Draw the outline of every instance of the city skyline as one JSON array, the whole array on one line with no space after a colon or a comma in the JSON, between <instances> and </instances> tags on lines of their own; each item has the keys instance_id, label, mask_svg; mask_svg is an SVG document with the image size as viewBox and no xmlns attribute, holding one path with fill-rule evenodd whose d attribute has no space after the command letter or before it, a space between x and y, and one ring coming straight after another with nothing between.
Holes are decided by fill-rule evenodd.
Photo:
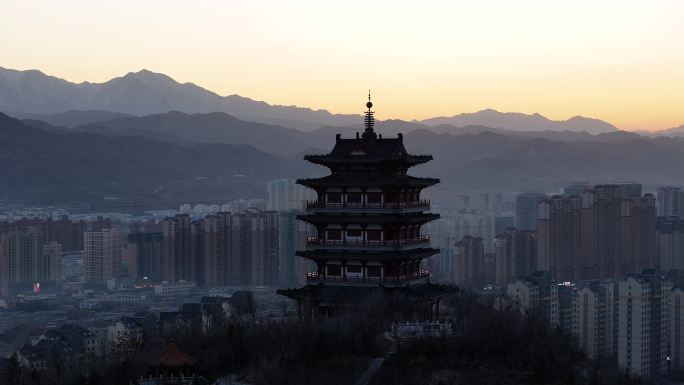
<instances>
[{"instance_id":1,"label":"city skyline","mask_svg":"<svg viewBox=\"0 0 684 385\"><path fill-rule=\"evenodd\" d=\"M222 95L237 94L274 104L323 108L335 113L361 113L356 102L359 92L370 87L383 105L379 119L399 118L407 120L477 111L488 108L532 114L536 112L558 121L578 115L605 120L624 130L651 130L672 128L684 124L684 113L677 108L677 92L684 84L684 54L672 47L682 46L682 27L677 19L684 5L673 1L552 4L530 1L521 3L453 4L423 3L419 5L349 2L344 4L292 3L230 3L208 2L206 8L165 2L93 4L82 2L43 4L9 1L0 6L0 11L9 16L0 28L7 41L1 67L38 70L73 81L101 82L143 68L168 74L182 82L192 82Z\"/></svg>"}]
</instances>

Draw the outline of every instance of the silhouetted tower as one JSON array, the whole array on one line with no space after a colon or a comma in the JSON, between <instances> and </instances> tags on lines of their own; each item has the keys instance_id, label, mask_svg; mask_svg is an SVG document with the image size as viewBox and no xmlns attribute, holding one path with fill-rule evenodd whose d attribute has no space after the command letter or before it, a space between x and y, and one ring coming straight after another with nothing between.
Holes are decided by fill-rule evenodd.
<instances>
[{"instance_id":1,"label":"silhouetted tower","mask_svg":"<svg viewBox=\"0 0 684 385\"><path fill-rule=\"evenodd\" d=\"M440 251L430 247L429 238L420 233L420 226L435 219L440 215L424 212L430 208L429 201L420 199L421 189L440 183L438 179L407 176L407 168L433 160L431 155L409 155L404 147L402 133L396 138L383 138L374 131L374 120L370 92L364 119L365 129L361 136L351 139L343 139L337 133L335 146L328 155L306 155L304 160L330 168L331 174L322 178L300 179L297 183L315 190L319 200L307 202L306 213L297 217L315 227L317 236L308 239L306 250L297 251L298 255L316 263L316 271L307 275L307 286L298 289L280 290L279 293L298 300L301 313L306 317L335 314L357 308L373 308L379 305L405 306L408 300L414 314L427 318L434 317L438 311L440 290L429 284L429 273L421 268L421 260Z\"/></svg>"}]
</instances>

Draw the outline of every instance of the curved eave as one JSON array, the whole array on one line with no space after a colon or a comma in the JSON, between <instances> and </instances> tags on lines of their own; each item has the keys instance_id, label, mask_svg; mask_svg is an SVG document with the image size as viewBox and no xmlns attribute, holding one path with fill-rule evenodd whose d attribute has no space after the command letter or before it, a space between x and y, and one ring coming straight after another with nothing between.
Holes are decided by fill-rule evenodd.
<instances>
[{"instance_id":1,"label":"curved eave","mask_svg":"<svg viewBox=\"0 0 684 385\"><path fill-rule=\"evenodd\" d=\"M403 180L392 180L391 178L387 180L380 178L376 178L370 177L368 180L363 177L353 178L357 180L340 180L331 175L323 178L317 178L297 179L296 183L313 189L321 187L356 187L360 186L369 187L391 187L395 186L400 187L415 187L426 188L440 183L439 178L415 178Z\"/></svg>"},{"instance_id":2,"label":"curved eave","mask_svg":"<svg viewBox=\"0 0 684 385\"><path fill-rule=\"evenodd\" d=\"M338 157L334 157L327 155L305 155L304 160L317 164L325 166L331 166L343 164L371 164L394 163L399 163L411 166L422 164L433 160L432 155L413 155L397 157L381 158L355 157L351 156L342 158Z\"/></svg>"},{"instance_id":3,"label":"curved eave","mask_svg":"<svg viewBox=\"0 0 684 385\"><path fill-rule=\"evenodd\" d=\"M298 219L311 224L399 224L423 224L438 219L441 215L434 213L417 213L396 214L363 215L355 214L339 214L337 213L328 215L326 214L304 214L296 216Z\"/></svg>"},{"instance_id":4,"label":"curved eave","mask_svg":"<svg viewBox=\"0 0 684 385\"><path fill-rule=\"evenodd\" d=\"M352 260L381 261L396 260L410 260L423 259L437 254L440 252L439 248L425 247L412 249L378 252L379 251L338 250L301 250L296 252L295 255L308 259L315 260L339 260L337 259Z\"/></svg>"},{"instance_id":5,"label":"curved eave","mask_svg":"<svg viewBox=\"0 0 684 385\"><path fill-rule=\"evenodd\" d=\"M456 289L427 283L422 285L416 285L396 287L384 287L380 286L368 287L359 287L351 286L347 287L337 286L331 286L320 284L309 284L300 288L282 289L277 290L277 294L288 297L298 301L305 301L316 304L324 302L327 303L332 303L338 306L347 303L349 303L356 308L360 298L366 299L375 298L382 300L386 305L392 301L405 299L410 300L438 300Z\"/></svg>"}]
</instances>

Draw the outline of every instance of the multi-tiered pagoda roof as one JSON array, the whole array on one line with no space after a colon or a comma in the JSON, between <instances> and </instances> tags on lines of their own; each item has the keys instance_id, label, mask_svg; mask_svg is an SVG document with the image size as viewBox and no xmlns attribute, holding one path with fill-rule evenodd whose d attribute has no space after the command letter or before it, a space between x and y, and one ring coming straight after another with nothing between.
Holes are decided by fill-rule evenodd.
<instances>
[{"instance_id":1,"label":"multi-tiered pagoda roof","mask_svg":"<svg viewBox=\"0 0 684 385\"><path fill-rule=\"evenodd\" d=\"M410 288L411 298L415 300L415 293L434 293L434 288L429 285L429 273L420 265L423 259L438 253L438 249L431 247L429 237L420 234L421 225L438 218L438 214L429 213L430 202L419 198L423 189L439 183L439 179L415 177L407 174L409 168L432 160L432 155L410 155L405 148L402 133L395 138L385 138L375 133L372 106L369 95L365 117L365 131L351 139L343 139L338 133L334 147L329 154L305 156L305 160L328 167L332 174L321 178L301 179L296 182L316 191L318 199L307 203L307 211L297 218L315 227L317 236L308 238L306 248L296 254L315 262L317 271L307 274L307 286L301 289L281 290L280 293L313 306L312 311L328 314L346 306L340 298L354 297L361 293L388 293L390 287L393 298L404 289ZM425 305L432 309L436 303L431 296Z\"/></svg>"}]
</instances>

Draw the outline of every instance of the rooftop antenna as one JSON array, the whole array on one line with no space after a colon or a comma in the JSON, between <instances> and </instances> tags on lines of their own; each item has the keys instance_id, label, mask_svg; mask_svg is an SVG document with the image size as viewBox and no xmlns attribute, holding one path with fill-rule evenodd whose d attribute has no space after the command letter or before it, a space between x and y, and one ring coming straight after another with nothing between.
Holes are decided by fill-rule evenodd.
<instances>
[{"instance_id":1,"label":"rooftop antenna","mask_svg":"<svg viewBox=\"0 0 684 385\"><path fill-rule=\"evenodd\" d=\"M371 101L371 94L369 88L368 101L366 104L367 109L364 119L365 129L362 135L362 138L368 140L372 140L377 138L377 134L375 133L373 128L374 126L374 112L370 109L373 107L373 103Z\"/></svg>"}]
</instances>

